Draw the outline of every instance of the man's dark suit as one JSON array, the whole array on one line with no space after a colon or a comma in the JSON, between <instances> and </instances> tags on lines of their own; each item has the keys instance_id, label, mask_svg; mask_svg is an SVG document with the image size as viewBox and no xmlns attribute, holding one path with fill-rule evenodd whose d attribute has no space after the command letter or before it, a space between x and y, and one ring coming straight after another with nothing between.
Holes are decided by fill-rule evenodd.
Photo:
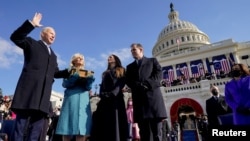
<instances>
[{"instance_id":1,"label":"man's dark suit","mask_svg":"<svg viewBox=\"0 0 250 141\"><path fill-rule=\"evenodd\" d=\"M30 127L27 123L32 124L37 121L37 126L42 126L43 122L43 118L46 117L49 112L50 100L51 93L52 89L52 85L55 77L57 78L62 77L61 74L57 74L59 71L57 63L57 58L55 54L52 49L50 55L46 45L40 40L38 41L26 36L35 28L27 19L18 29L13 32L10 38L15 44L23 50L24 58L24 62L21 74L17 84L12 103L11 108L17 115L17 120L20 120L18 127L14 129L26 127L24 128L27 129L27 134L28 134ZM23 133L18 133L20 137L14 139L15 141L22 140ZM28 123L27 119L30 119ZM37 132L37 133L39 137L39 132ZM34 136L38 136L35 134L34 132ZM38 124L39 120L41 122Z\"/></svg>"},{"instance_id":2,"label":"man's dark suit","mask_svg":"<svg viewBox=\"0 0 250 141\"><path fill-rule=\"evenodd\" d=\"M142 61L140 66L138 66L136 60L127 66L126 73L126 81L127 85L131 88L132 94L134 113L134 119L138 124L140 129L141 141L150 141L150 131L149 126L151 126L153 134L154 141L161 140L161 121L167 117L167 115L165 107L164 102L160 88L161 86L160 82L162 78L162 74L161 67L157 60L154 58L150 58L142 57Z\"/></svg>"},{"instance_id":3,"label":"man's dark suit","mask_svg":"<svg viewBox=\"0 0 250 141\"><path fill-rule=\"evenodd\" d=\"M225 97L221 95L219 95L218 100L213 96L210 98L206 100L206 110L208 119L209 127L214 127L219 126L218 116L221 115L227 114L232 112L231 108L229 107L228 106L226 102L225 101Z\"/></svg>"}]
</instances>

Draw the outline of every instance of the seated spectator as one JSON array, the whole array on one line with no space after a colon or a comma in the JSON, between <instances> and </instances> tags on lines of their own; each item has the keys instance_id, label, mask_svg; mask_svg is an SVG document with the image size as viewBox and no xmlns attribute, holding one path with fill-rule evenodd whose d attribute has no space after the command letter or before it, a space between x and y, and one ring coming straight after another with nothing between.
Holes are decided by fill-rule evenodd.
<instances>
[{"instance_id":1,"label":"seated spectator","mask_svg":"<svg viewBox=\"0 0 250 141\"><path fill-rule=\"evenodd\" d=\"M226 76L225 71L221 70L220 71L220 78L225 78Z\"/></svg>"},{"instance_id":2,"label":"seated spectator","mask_svg":"<svg viewBox=\"0 0 250 141\"><path fill-rule=\"evenodd\" d=\"M166 87L167 85L166 81L164 80L161 81L161 86Z\"/></svg>"},{"instance_id":3,"label":"seated spectator","mask_svg":"<svg viewBox=\"0 0 250 141\"><path fill-rule=\"evenodd\" d=\"M183 75L182 80L183 84L189 84L190 83L188 78L187 77Z\"/></svg>"},{"instance_id":4,"label":"seated spectator","mask_svg":"<svg viewBox=\"0 0 250 141\"><path fill-rule=\"evenodd\" d=\"M215 72L212 72L212 79L216 80L217 79L216 74Z\"/></svg>"},{"instance_id":5,"label":"seated spectator","mask_svg":"<svg viewBox=\"0 0 250 141\"><path fill-rule=\"evenodd\" d=\"M193 78L190 78L190 83L196 83L197 82L195 78L191 77Z\"/></svg>"},{"instance_id":6,"label":"seated spectator","mask_svg":"<svg viewBox=\"0 0 250 141\"><path fill-rule=\"evenodd\" d=\"M210 71L209 73L207 69L205 72L205 78L209 80L211 80L211 74Z\"/></svg>"}]
</instances>

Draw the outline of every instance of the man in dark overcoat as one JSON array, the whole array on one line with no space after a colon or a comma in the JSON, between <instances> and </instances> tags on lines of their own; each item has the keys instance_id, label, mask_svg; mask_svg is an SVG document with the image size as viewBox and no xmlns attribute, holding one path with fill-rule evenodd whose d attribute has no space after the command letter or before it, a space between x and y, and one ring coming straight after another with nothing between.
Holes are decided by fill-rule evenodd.
<instances>
[{"instance_id":1,"label":"man in dark overcoat","mask_svg":"<svg viewBox=\"0 0 250 141\"><path fill-rule=\"evenodd\" d=\"M138 43L131 44L131 52L133 57L135 61L128 65L126 71L126 84L131 88L132 94L134 113L134 122L138 123L140 130L141 141L162 141L162 120L167 118L167 114L162 94L160 88L161 87L162 71L161 67L156 58L148 58L143 55L143 49L142 45Z\"/></svg>"},{"instance_id":2,"label":"man in dark overcoat","mask_svg":"<svg viewBox=\"0 0 250 141\"><path fill-rule=\"evenodd\" d=\"M38 141L41 135L42 131L47 129L43 129L47 115L49 114L51 91L54 78L60 78L64 76L68 75L67 71L59 71L57 62L57 58L54 52L51 48L51 44L55 41L55 30L51 27L46 27L42 29L41 34L41 40L35 40L32 38L27 36L34 28L43 26L40 23L42 18L42 14L36 12L32 20L27 20L18 28L13 32L10 38L15 44L23 50L24 58L24 62L21 74L17 84L13 99L11 108L17 115L16 119L15 126L12 138L13 141Z\"/></svg>"},{"instance_id":3,"label":"man in dark overcoat","mask_svg":"<svg viewBox=\"0 0 250 141\"><path fill-rule=\"evenodd\" d=\"M212 95L209 99L206 100L206 109L208 120L209 129L214 128L220 125L218 118L218 116L227 114L232 113L232 110L228 105L225 100L225 98L224 96L220 94L219 88L217 86L211 85L210 90L210 91Z\"/></svg>"}]
</instances>

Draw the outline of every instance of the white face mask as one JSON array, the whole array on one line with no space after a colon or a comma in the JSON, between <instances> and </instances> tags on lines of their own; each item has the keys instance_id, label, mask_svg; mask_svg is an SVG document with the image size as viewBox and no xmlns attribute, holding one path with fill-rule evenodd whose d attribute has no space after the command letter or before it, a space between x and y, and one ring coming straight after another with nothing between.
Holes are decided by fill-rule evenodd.
<instances>
[{"instance_id":1,"label":"white face mask","mask_svg":"<svg viewBox=\"0 0 250 141\"><path fill-rule=\"evenodd\" d=\"M58 111L57 110L56 115L60 115L60 111Z\"/></svg>"}]
</instances>

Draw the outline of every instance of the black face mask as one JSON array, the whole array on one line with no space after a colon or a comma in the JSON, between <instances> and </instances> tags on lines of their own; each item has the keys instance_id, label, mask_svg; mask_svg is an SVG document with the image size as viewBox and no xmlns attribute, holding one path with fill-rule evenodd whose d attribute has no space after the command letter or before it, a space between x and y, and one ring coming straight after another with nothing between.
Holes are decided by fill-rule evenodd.
<instances>
[{"instance_id":1,"label":"black face mask","mask_svg":"<svg viewBox=\"0 0 250 141\"><path fill-rule=\"evenodd\" d=\"M211 91L214 96L217 96L218 95L218 91L214 89Z\"/></svg>"},{"instance_id":2,"label":"black face mask","mask_svg":"<svg viewBox=\"0 0 250 141\"><path fill-rule=\"evenodd\" d=\"M241 71L239 70L233 70L231 73L232 77L239 77L241 75Z\"/></svg>"}]
</instances>

